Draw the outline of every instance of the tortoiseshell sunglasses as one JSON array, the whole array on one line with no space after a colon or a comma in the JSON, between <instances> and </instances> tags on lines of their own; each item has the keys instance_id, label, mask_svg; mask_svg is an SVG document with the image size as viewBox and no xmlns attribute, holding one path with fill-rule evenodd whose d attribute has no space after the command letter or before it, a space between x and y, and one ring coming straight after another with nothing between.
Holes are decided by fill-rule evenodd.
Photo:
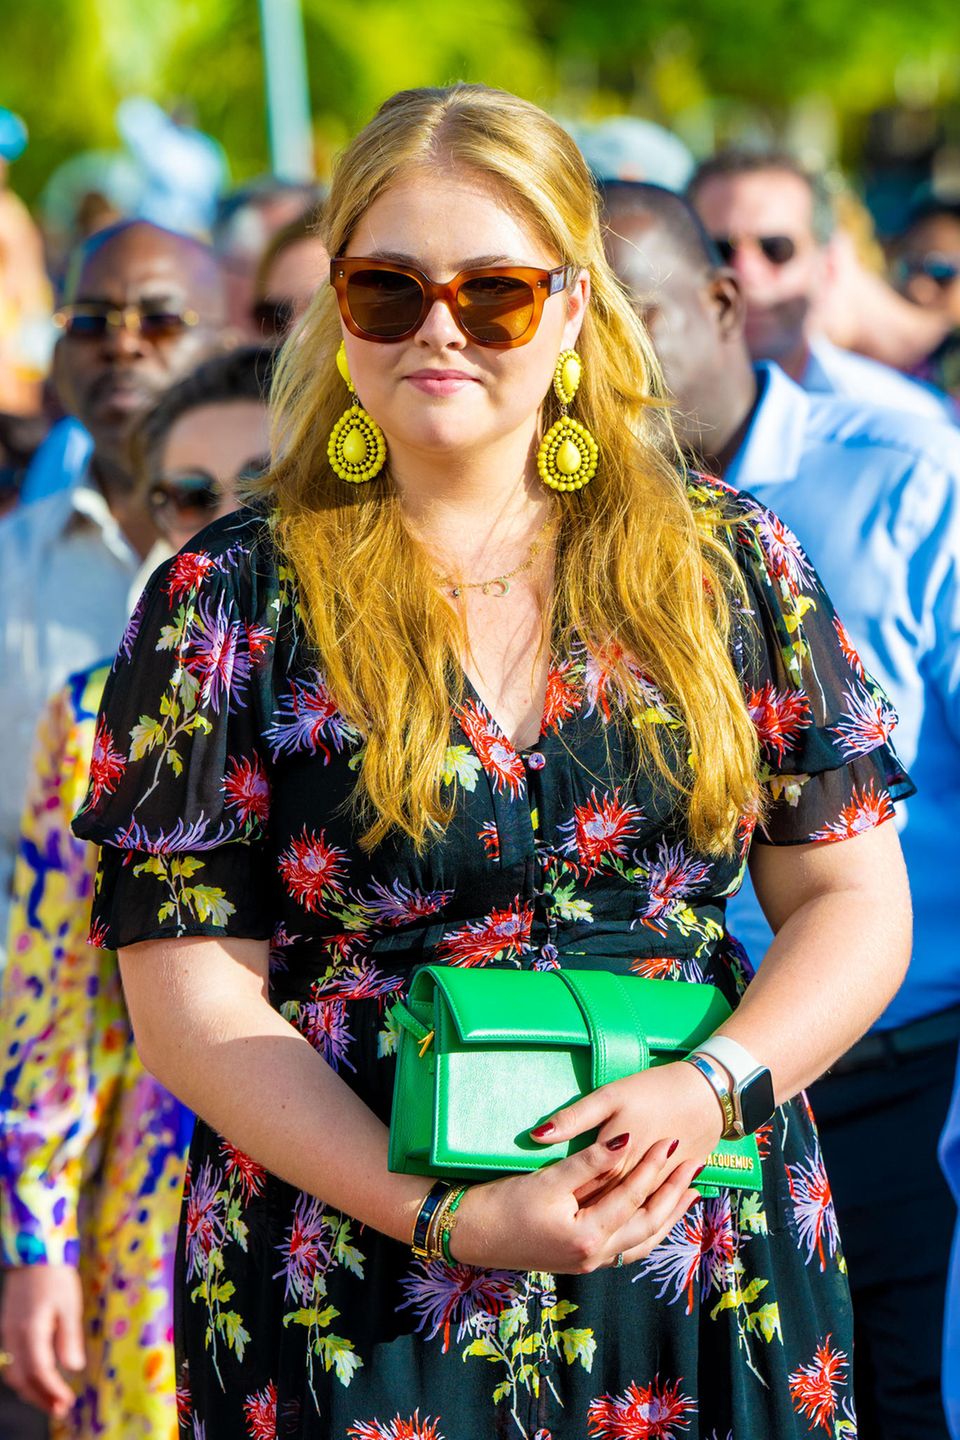
<instances>
[{"instance_id":1,"label":"tortoiseshell sunglasses","mask_svg":"<svg viewBox=\"0 0 960 1440\"><path fill-rule=\"evenodd\" d=\"M437 300L446 304L462 333L475 343L492 348L513 348L527 343L534 337L546 299L568 288L579 271L572 264L550 270L529 267L489 266L463 270L446 284L436 283L417 269L387 261L357 257L340 257L332 259L330 276L345 327L358 338L390 344L407 339L419 329Z\"/></svg>"}]
</instances>

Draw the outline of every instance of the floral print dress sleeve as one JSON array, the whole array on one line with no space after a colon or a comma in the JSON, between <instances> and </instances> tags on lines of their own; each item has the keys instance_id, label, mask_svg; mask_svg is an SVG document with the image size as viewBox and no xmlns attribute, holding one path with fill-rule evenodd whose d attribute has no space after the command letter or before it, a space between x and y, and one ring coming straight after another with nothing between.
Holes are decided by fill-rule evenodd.
<instances>
[{"instance_id":1,"label":"floral print dress sleeve","mask_svg":"<svg viewBox=\"0 0 960 1440\"><path fill-rule=\"evenodd\" d=\"M726 513L726 529L748 592L737 620L733 651L760 746L760 775L765 809L754 840L777 845L828 843L849 838L894 816L893 803L915 792L890 742L898 719L883 689L870 677L798 539L778 517L746 492L730 492L715 481L692 486L692 497L701 515L716 517L718 502Z\"/></svg>"},{"instance_id":2,"label":"floral print dress sleeve","mask_svg":"<svg viewBox=\"0 0 960 1440\"><path fill-rule=\"evenodd\" d=\"M191 935L267 938L271 933L268 876L263 847L270 806L270 788L258 718L272 709L271 682L276 630L286 595L264 592L256 560L241 542L212 554L200 548L180 554L154 573L127 628L105 692L99 784L96 772L74 823L75 833L103 845L92 932L95 942L117 948L147 939Z\"/></svg>"}]
</instances>

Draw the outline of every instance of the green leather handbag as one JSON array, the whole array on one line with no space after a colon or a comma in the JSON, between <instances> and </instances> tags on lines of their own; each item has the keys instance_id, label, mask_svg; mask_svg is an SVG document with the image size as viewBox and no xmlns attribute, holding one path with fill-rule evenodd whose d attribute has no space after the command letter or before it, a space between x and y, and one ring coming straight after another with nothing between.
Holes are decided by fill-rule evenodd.
<instances>
[{"instance_id":1,"label":"green leather handbag","mask_svg":"<svg viewBox=\"0 0 960 1440\"><path fill-rule=\"evenodd\" d=\"M606 1083L684 1056L715 1031L732 1012L721 992L712 985L650 979L598 970L541 971L424 966L415 973L406 1002L395 1002L390 1013L400 1036L389 1140L389 1169L424 1176L484 1179L537 1169L591 1144L590 1133L553 1145L534 1142L529 1133L549 1115ZM703 1195L716 1195L721 1187L759 1191L762 1181L756 1138L720 1142L694 1184Z\"/></svg>"}]
</instances>

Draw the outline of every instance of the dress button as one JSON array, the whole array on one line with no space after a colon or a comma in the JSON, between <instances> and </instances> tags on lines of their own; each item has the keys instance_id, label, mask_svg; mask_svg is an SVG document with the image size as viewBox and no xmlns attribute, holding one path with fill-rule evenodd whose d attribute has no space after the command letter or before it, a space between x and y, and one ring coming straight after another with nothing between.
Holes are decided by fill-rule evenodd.
<instances>
[{"instance_id":1,"label":"dress button","mask_svg":"<svg viewBox=\"0 0 960 1440\"><path fill-rule=\"evenodd\" d=\"M544 755L538 751L532 751L526 758L527 767L531 770L536 771L540 771L545 767L546 761Z\"/></svg>"}]
</instances>

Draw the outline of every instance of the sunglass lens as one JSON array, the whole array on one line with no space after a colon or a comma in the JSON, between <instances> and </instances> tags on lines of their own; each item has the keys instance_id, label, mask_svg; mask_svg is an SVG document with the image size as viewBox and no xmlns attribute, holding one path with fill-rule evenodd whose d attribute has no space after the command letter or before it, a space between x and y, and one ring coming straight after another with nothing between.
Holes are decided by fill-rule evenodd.
<instances>
[{"instance_id":1,"label":"sunglass lens","mask_svg":"<svg viewBox=\"0 0 960 1440\"><path fill-rule=\"evenodd\" d=\"M83 339L98 339L103 337L107 329L107 317L105 313L92 311L76 311L68 316L65 328L66 334L74 338Z\"/></svg>"},{"instance_id":2,"label":"sunglass lens","mask_svg":"<svg viewBox=\"0 0 960 1440\"><path fill-rule=\"evenodd\" d=\"M159 482L152 487L148 496L151 507L157 512L171 507L181 514L190 512L209 513L216 509L220 502L220 493L217 485L207 478L199 477L178 477L176 481Z\"/></svg>"},{"instance_id":3,"label":"sunglass lens","mask_svg":"<svg viewBox=\"0 0 960 1440\"><path fill-rule=\"evenodd\" d=\"M525 334L531 323L535 308L534 295L529 283L516 277L499 275L473 277L460 285L457 296L459 317L465 331L478 341L494 344L515 341Z\"/></svg>"},{"instance_id":4,"label":"sunglass lens","mask_svg":"<svg viewBox=\"0 0 960 1440\"><path fill-rule=\"evenodd\" d=\"M411 276L391 271L376 269L364 269L352 273L346 283L346 299L350 315L357 326L368 335L383 339L402 338L418 325L423 307L423 292L417 281Z\"/></svg>"},{"instance_id":5,"label":"sunglass lens","mask_svg":"<svg viewBox=\"0 0 960 1440\"><path fill-rule=\"evenodd\" d=\"M176 312L153 311L141 313L140 327L143 337L150 340L158 340L168 338L180 333L185 327L184 316Z\"/></svg>"},{"instance_id":6,"label":"sunglass lens","mask_svg":"<svg viewBox=\"0 0 960 1440\"><path fill-rule=\"evenodd\" d=\"M776 235L759 238L759 244L766 259L772 264L779 266L785 265L794 258L796 251L796 245L792 238L788 236Z\"/></svg>"}]
</instances>

